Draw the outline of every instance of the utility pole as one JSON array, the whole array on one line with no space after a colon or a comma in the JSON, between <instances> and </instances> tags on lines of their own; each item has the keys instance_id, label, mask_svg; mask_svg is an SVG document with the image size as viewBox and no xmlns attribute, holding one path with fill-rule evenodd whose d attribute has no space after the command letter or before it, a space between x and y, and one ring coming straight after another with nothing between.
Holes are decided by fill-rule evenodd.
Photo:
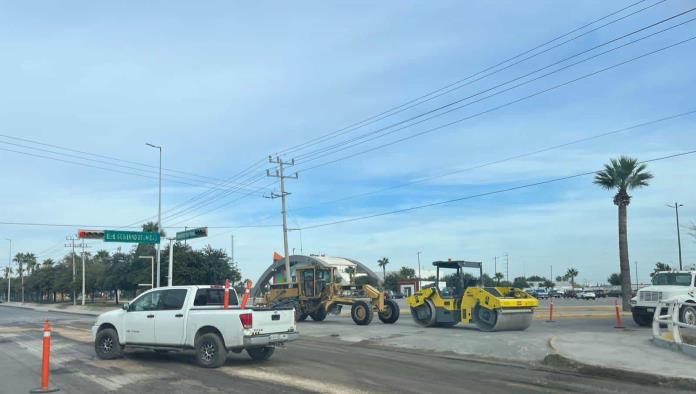
<instances>
[{"instance_id":1,"label":"utility pole","mask_svg":"<svg viewBox=\"0 0 696 394\"><path fill-rule=\"evenodd\" d=\"M497 256L494 256L494 277L497 273Z\"/></svg>"},{"instance_id":2,"label":"utility pole","mask_svg":"<svg viewBox=\"0 0 696 394\"><path fill-rule=\"evenodd\" d=\"M676 202L672 205L667 204L668 207L673 208L675 209L677 234L678 244L679 266L681 271L683 269L682 264L682 258L681 243L680 236L679 215L678 208L683 206L683 204L679 204Z\"/></svg>"},{"instance_id":3,"label":"utility pole","mask_svg":"<svg viewBox=\"0 0 696 394\"><path fill-rule=\"evenodd\" d=\"M274 174L271 174L270 170L267 170L267 176L272 177L280 178L280 194L271 193L270 196L264 196L273 199L280 197L281 198L283 231L284 243L284 254L286 278L286 283L290 284L291 282L288 239L288 231L286 215L286 197L289 193L285 192L284 179L298 179L298 174L296 173L291 176L284 175L284 165L294 166L294 159L288 162L285 162L278 156L274 159L269 155L269 162L273 164L279 165Z\"/></svg>"},{"instance_id":4,"label":"utility pole","mask_svg":"<svg viewBox=\"0 0 696 394\"><path fill-rule=\"evenodd\" d=\"M8 238L4 238L9 241L9 245L8 266L8 270L7 274L8 282L8 295L7 302L11 302L11 270L12 250L12 240Z\"/></svg>"},{"instance_id":5,"label":"utility pole","mask_svg":"<svg viewBox=\"0 0 696 394\"><path fill-rule=\"evenodd\" d=\"M82 262L82 300L81 304L84 306L85 305L86 293L86 282L85 260L85 249L89 247L85 245L85 241L86 240L82 239L81 248L82 246L81 264Z\"/></svg>"},{"instance_id":6,"label":"utility pole","mask_svg":"<svg viewBox=\"0 0 696 394\"><path fill-rule=\"evenodd\" d=\"M167 238L169 241L169 254L168 275L168 287L171 287L173 284L173 251L174 242L177 238Z\"/></svg>"},{"instance_id":7,"label":"utility pole","mask_svg":"<svg viewBox=\"0 0 696 394\"><path fill-rule=\"evenodd\" d=\"M76 239L72 236L68 237L66 237L66 240L71 241L71 244L66 244L65 247L71 247L72 251L71 250L72 260L72 297L73 305L76 305L76 292L74 286L76 278L75 254L75 241Z\"/></svg>"},{"instance_id":8,"label":"utility pole","mask_svg":"<svg viewBox=\"0 0 696 394\"><path fill-rule=\"evenodd\" d=\"M159 150L159 181L158 204L158 212L157 231L161 233L162 229L161 216L162 194L162 147L150 143L146 143L146 145ZM161 255L160 245L159 242L156 246L157 273L157 287L160 287L160 277Z\"/></svg>"},{"instance_id":9,"label":"utility pole","mask_svg":"<svg viewBox=\"0 0 696 394\"><path fill-rule=\"evenodd\" d=\"M506 262L506 281L509 282L509 257L507 253L505 254Z\"/></svg>"}]
</instances>

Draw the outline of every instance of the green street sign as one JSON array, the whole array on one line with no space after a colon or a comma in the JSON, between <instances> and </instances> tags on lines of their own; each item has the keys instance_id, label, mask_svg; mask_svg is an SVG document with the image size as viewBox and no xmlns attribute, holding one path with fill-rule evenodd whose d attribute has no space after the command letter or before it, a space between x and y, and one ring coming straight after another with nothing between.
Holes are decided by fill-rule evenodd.
<instances>
[{"instance_id":1,"label":"green street sign","mask_svg":"<svg viewBox=\"0 0 696 394\"><path fill-rule=\"evenodd\" d=\"M144 232L128 231L106 230L104 232L104 242L120 242L129 243L152 244L160 244L160 232Z\"/></svg>"},{"instance_id":2,"label":"green street sign","mask_svg":"<svg viewBox=\"0 0 696 394\"><path fill-rule=\"evenodd\" d=\"M206 237L208 234L208 227L203 227L201 228L197 228L189 230L178 232L176 234L176 240L184 240L202 237Z\"/></svg>"}]
</instances>

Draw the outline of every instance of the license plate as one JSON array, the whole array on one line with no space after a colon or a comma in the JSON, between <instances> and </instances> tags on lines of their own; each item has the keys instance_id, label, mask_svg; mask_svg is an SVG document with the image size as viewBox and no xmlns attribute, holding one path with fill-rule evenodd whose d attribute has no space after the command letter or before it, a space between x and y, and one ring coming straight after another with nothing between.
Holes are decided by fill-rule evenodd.
<instances>
[{"instance_id":1,"label":"license plate","mask_svg":"<svg viewBox=\"0 0 696 394\"><path fill-rule=\"evenodd\" d=\"M647 312L654 312L655 310L655 308L647 308L647 310L646 308Z\"/></svg>"},{"instance_id":2,"label":"license plate","mask_svg":"<svg viewBox=\"0 0 696 394\"><path fill-rule=\"evenodd\" d=\"M275 342L285 340L288 338L287 334L271 334L270 336L270 340L271 342Z\"/></svg>"}]
</instances>

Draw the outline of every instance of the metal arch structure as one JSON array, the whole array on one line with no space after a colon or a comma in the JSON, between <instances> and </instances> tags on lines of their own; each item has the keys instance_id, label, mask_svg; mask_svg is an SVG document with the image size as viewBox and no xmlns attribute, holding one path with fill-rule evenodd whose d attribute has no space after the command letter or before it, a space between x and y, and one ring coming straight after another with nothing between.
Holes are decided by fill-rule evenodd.
<instances>
[{"instance_id":1,"label":"metal arch structure","mask_svg":"<svg viewBox=\"0 0 696 394\"><path fill-rule=\"evenodd\" d=\"M268 267L256 282L251 292L251 297L255 298L260 296L260 292L269 282L273 278L273 274L279 270L284 270L284 260L275 261ZM321 256L290 255L290 267L308 263L314 263L327 268L330 266L323 261ZM365 265L353 259L342 257L331 257L343 259L356 265L357 269L357 273L364 273L377 281L379 285L382 285L383 281L377 274Z\"/></svg>"}]
</instances>

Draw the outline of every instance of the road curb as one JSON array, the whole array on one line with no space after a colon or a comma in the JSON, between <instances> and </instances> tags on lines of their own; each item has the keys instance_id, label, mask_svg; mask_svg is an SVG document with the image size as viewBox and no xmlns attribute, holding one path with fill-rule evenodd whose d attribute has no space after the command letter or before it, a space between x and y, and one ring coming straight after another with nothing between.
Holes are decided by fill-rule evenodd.
<instances>
[{"instance_id":1,"label":"road curb","mask_svg":"<svg viewBox=\"0 0 696 394\"><path fill-rule=\"evenodd\" d=\"M75 311L69 311L57 309L49 308L39 308L31 306L21 305L9 305L3 302L0 307L7 307L14 308L31 310L39 312L43 312L60 313L80 315L86 316L95 317L99 315L104 312L97 312Z\"/></svg>"},{"instance_id":2,"label":"road curb","mask_svg":"<svg viewBox=\"0 0 696 394\"><path fill-rule=\"evenodd\" d=\"M569 357L562 355L555 345L556 336L553 336L549 339L548 344L552 352L543 359L542 363L548 366L564 370L570 370L582 374L609 378L621 380L632 383L674 388L689 390L696 390L696 379L673 377L668 376L635 371L619 368L593 365L577 361Z\"/></svg>"}]
</instances>

